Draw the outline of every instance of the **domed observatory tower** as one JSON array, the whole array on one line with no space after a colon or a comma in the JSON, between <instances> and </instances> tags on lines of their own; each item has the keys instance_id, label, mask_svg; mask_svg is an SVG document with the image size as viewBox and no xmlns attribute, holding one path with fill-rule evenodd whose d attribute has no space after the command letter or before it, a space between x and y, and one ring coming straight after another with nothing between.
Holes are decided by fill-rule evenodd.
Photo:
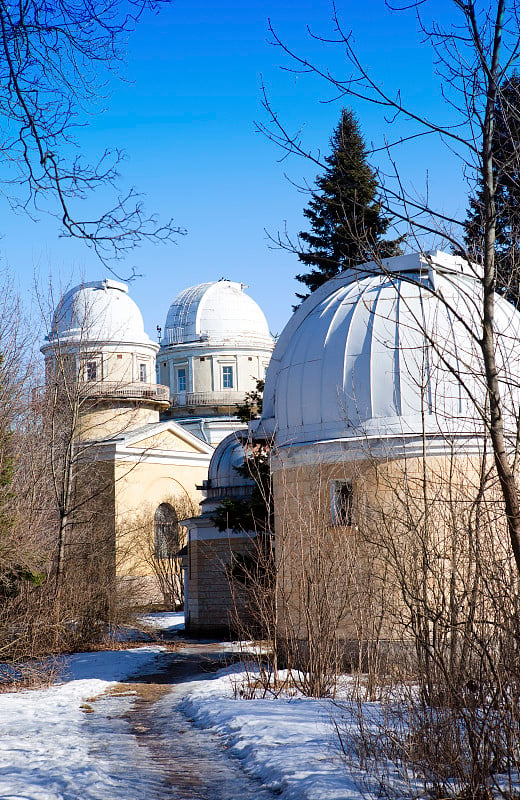
<instances>
[{"instance_id":1,"label":"domed observatory tower","mask_svg":"<svg viewBox=\"0 0 520 800\"><path fill-rule=\"evenodd\" d=\"M101 439L115 433L159 421L159 412L169 407L169 389L155 384L155 360L158 347L146 334L140 310L128 294L127 285L116 281L106 279L102 281L89 282L73 288L62 297L54 313L50 331L41 350L45 357L46 379L47 386L58 384L77 387L77 405L81 411L80 438Z\"/></svg>"},{"instance_id":2,"label":"domed observatory tower","mask_svg":"<svg viewBox=\"0 0 520 800\"><path fill-rule=\"evenodd\" d=\"M327 586L336 628L345 640L393 639L401 635L410 619L402 608L403 586L392 585L390 575L415 582L425 562L438 566L428 578L428 597L447 600L444 592L451 563L449 553L458 552L459 564L471 559L468 549L469 512L480 499L481 477L487 473L492 483L492 468L481 411L488 404L480 346L482 293L477 266L454 256L437 252L400 256L348 270L323 285L300 306L278 340L267 374L262 415L256 435L266 437L273 445L272 469L275 501L276 554L281 568L287 619L296 620L302 599L296 591L317 563L330 558ZM520 313L502 297L495 296L496 353L508 445L515 448L520 394ZM455 546L446 508L459 527ZM496 545L498 538L486 537L489 548ZM489 458L489 470L483 470L484 459Z\"/></svg>"},{"instance_id":3,"label":"domed observatory tower","mask_svg":"<svg viewBox=\"0 0 520 800\"><path fill-rule=\"evenodd\" d=\"M161 532L178 528L170 521L183 515L200 501L201 495L197 488L206 477L213 448L170 420L160 421L159 414L169 407L169 388L155 384L155 358L159 347L145 332L141 312L129 296L127 286L111 279L77 285L63 296L54 313L50 331L42 348L45 357L46 379L45 400L49 402L49 418L61 425L55 455L56 471L68 469L69 475L62 475L65 484L70 477L67 518L67 551L70 562L92 564L91 571L83 570L85 581L110 593L113 586L133 592L133 601L148 602L161 599L158 565L176 563L176 536L167 537L160 543ZM67 462L62 458L60 448L65 440L71 454ZM109 586L107 574L114 578Z\"/></svg>"},{"instance_id":4,"label":"domed observatory tower","mask_svg":"<svg viewBox=\"0 0 520 800\"><path fill-rule=\"evenodd\" d=\"M235 416L236 405L244 401L245 393L256 388L256 379L263 379L274 345L265 316L255 301L244 292L245 285L225 280L201 284L185 289L174 300L168 312L158 358L157 374L159 382L170 387L171 409L169 413L185 427L211 444L216 444L240 425Z\"/></svg>"}]
</instances>

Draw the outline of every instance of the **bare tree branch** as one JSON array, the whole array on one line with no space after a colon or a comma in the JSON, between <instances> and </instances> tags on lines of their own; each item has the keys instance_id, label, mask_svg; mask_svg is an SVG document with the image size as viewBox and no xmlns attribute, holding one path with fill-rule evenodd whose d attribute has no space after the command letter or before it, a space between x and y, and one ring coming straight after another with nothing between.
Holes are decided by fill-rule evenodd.
<instances>
[{"instance_id":1,"label":"bare tree branch","mask_svg":"<svg viewBox=\"0 0 520 800\"><path fill-rule=\"evenodd\" d=\"M156 10L169 0L119 0L80 2L62 0L14 2L0 0L0 154L5 164L1 178L4 194L13 209L22 209L36 216L43 210L56 216L61 222L63 234L85 241L104 263L123 257L130 249L144 241L167 241L184 232L170 220L161 223L145 211L141 199L133 188L121 194L117 188L118 172L123 153L107 151L92 165L76 154L75 129L84 124L85 114L99 104L106 91L106 79L122 60L122 48L128 35L146 10ZM91 218L82 218L80 207L88 196L106 185L117 194L112 206ZM49 203L51 199L56 205L54 211Z\"/></svg>"}]
</instances>

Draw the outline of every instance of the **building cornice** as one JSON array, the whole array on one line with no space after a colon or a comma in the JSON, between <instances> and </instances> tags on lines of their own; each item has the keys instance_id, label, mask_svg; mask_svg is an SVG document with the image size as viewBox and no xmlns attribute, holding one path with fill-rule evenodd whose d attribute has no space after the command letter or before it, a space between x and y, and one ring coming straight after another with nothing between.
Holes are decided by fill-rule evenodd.
<instances>
[{"instance_id":1,"label":"building cornice","mask_svg":"<svg viewBox=\"0 0 520 800\"><path fill-rule=\"evenodd\" d=\"M78 457L81 461L102 462L119 462L137 464L174 464L178 466L198 466L207 467L211 458L211 453L199 453L182 450L151 448L141 448L134 446L126 446L116 442L107 443L93 443L82 450Z\"/></svg>"},{"instance_id":2,"label":"building cornice","mask_svg":"<svg viewBox=\"0 0 520 800\"><path fill-rule=\"evenodd\" d=\"M480 456L485 452L485 440L484 436L463 434L446 436L439 435L415 436L367 436L352 438L326 440L273 447L271 462L273 471L291 467L367 461L381 462L413 457Z\"/></svg>"},{"instance_id":3,"label":"building cornice","mask_svg":"<svg viewBox=\"0 0 520 800\"><path fill-rule=\"evenodd\" d=\"M225 340L225 341L201 339L181 343L161 344L158 354L158 358L174 355L180 355L193 350L195 352L203 351L203 354L208 357L224 352L240 352L241 354L260 355L264 353L271 355L275 343L263 340L255 340L249 339L245 342L243 340Z\"/></svg>"}]
</instances>

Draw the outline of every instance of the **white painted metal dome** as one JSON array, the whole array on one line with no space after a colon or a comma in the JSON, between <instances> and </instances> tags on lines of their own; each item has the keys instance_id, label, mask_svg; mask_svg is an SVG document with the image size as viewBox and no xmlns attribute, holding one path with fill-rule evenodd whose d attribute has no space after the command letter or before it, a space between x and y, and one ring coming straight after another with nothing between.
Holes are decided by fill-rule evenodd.
<instances>
[{"instance_id":1,"label":"white painted metal dome","mask_svg":"<svg viewBox=\"0 0 520 800\"><path fill-rule=\"evenodd\" d=\"M252 478L240 474L236 469L244 466L245 454L243 442L247 437L247 431L237 431L230 434L219 443L212 457L208 471L209 487L213 490L218 489L223 490L236 487L255 486Z\"/></svg>"},{"instance_id":2,"label":"white painted metal dome","mask_svg":"<svg viewBox=\"0 0 520 800\"><path fill-rule=\"evenodd\" d=\"M201 341L205 341L209 344L220 343L243 345L272 346L272 339L265 316L256 302L244 292L246 285L226 280L200 284L183 290L174 300L167 315L162 346Z\"/></svg>"},{"instance_id":3,"label":"white painted metal dome","mask_svg":"<svg viewBox=\"0 0 520 800\"><path fill-rule=\"evenodd\" d=\"M137 304L129 297L127 284L112 280L104 280L85 283L70 290L62 297L55 311L48 340L52 341L58 339L63 343L72 342L129 343L152 344L156 348L144 330L143 318Z\"/></svg>"},{"instance_id":4,"label":"white painted metal dome","mask_svg":"<svg viewBox=\"0 0 520 800\"><path fill-rule=\"evenodd\" d=\"M323 285L302 304L286 327L275 348L266 377L262 424L268 435L273 433L279 446L358 438L419 435L424 431L438 436L479 433L482 427L474 401L484 407L486 399L481 356L476 338L481 335L481 283L475 279L476 266L448 254L438 252L397 257L383 261L383 268L373 262L345 272ZM497 295L495 326L499 334L497 359L507 409L518 409L520 378L520 314L505 300Z\"/></svg>"}]
</instances>

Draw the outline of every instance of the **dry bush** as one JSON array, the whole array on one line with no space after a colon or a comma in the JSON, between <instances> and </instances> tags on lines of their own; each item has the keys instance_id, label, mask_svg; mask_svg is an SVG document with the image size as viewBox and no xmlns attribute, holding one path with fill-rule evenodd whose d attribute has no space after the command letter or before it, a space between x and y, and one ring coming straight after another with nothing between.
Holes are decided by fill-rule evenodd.
<instances>
[{"instance_id":1,"label":"dry bush","mask_svg":"<svg viewBox=\"0 0 520 800\"><path fill-rule=\"evenodd\" d=\"M327 465L317 461L309 468L280 469L275 484L278 640L284 655L283 661L293 674L302 692L314 696L334 695L338 675L345 670L361 673L369 670L369 681L364 684L369 694L373 693L379 676L385 673L388 648L381 646L390 609L386 591L388 567L380 558L378 548L370 547L365 535L366 515L366 488L362 474L356 465ZM331 507L331 485L339 482L354 486L347 518L332 515Z\"/></svg>"},{"instance_id":2,"label":"dry bush","mask_svg":"<svg viewBox=\"0 0 520 800\"><path fill-rule=\"evenodd\" d=\"M369 547L361 529L365 503L362 486L359 481L352 511L357 524L331 519L330 468L317 463L313 472L310 485L308 475L298 470L282 470L277 473L275 503L276 529L275 538L261 530L252 541L247 558L231 554L232 591L235 601L234 628L245 643L244 657L252 662L249 641L261 639L249 687L255 693L276 693L290 685L306 696L334 696L338 675L346 669L353 670L359 675L369 668L365 689L372 696L377 690L378 682L387 669L388 648L381 647L385 615L388 611L385 595L387 566L378 557L378 549ZM347 477L337 466L333 476L353 478L351 472ZM279 669L287 670L281 679Z\"/></svg>"},{"instance_id":3,"label":"dry bush","mask_svg":"<svg viewBox=\"0 0 520 800\"><path fill-rule=\"evenodd\" d=\"M235 694L247 699L277 695L284 688L287 682L280 680L278 666L277 611L276 594L276 571L274 553L274 540L272 534L262 531L250 538L246 552L238 554L230 548L229 563L225 565L230 587L232 603L230 626L237 638L246 675L245 680L239 687L235 687Z\"/></svg>"},{"instance_id":4,"label":"dry bush","mask_svg":"<svg viewBox=\"0 0 520 800\"><path fill-rule=\"evenodd\" d=\"M510 797L519 783L520 677L519 579L508 545L507 530L493 470L488 469L486 456L451 457L403 462L399 481L384 468L378 468L378 499L368 511L365 539L376 548L387 569L387 596L392 597L392 623L403 639L402 660L394 662L394 685L382 698L381 713L373 717L358 695L348 706L349 719L356 721L354 736L351 725L339 729L340 741L350 768L364 767L371 793L376 785L385 796L420 795L478 800L500 795Z\"/></svg>"}]
</instances>

